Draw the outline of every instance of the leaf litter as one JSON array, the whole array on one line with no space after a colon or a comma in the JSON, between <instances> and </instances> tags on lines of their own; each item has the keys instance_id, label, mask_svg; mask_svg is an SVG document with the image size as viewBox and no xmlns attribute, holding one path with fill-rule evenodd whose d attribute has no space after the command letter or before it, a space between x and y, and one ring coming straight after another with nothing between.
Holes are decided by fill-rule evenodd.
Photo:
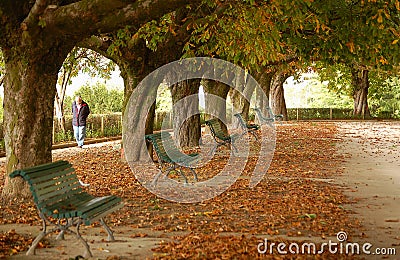
<instances>
[{"instance_id":1,"label":"leaf litter","mask_svg":"<svg viewBox=\"0 0 400 260\"><path fill-rule=\"evenodd\" d=\"M343 173L340 165L345 156L337 154L336 144L341 140L336 138L337 129L334 123L316 123L303 122L277 126L277 142L273 160L266 176L254 189L248 189L248 176L258 159L250 157L242 175L227 191L212 199L195 204L181 204L168 201L157 197L148 191L137 181L128 164L121 160L121 151L113 145L107 145L85 149L75 153L55 154L53 160L65 159L73 164L79 178L90 186L85 188L89 193L99 196L114 194L123 198L125 205L122 209L108 216L107 221L115 226L127 226L139 229L138 234L131 237L145 237L149 234L139 232L141 228L148 228L166 233L180 231L186 234L160 244L154 251L154 258L172 259L195 258L215 258L224 259L237 258L248 259L260 257L257 251L257 244L267 237L279 242L290 239L325 238L336 235L338 231L345 230L349 235L349 239L358 236L357 230L361 224L351 210L347 210L345 206L354 202L343 194L343 188L327 181ZM19 223L40 226L40 221L32 200L1 203L0 224ZM19 235L15 233L0 233L2 251L0 256L11 255L26 250L33 239ZM211 162L196 170L201 181L215 175L215 169L222 169L227 162L227 157L222 152L220 157L216 156ZM3 183L5 169L3 164L0 180Z\"/></svg>"}]
</instances>

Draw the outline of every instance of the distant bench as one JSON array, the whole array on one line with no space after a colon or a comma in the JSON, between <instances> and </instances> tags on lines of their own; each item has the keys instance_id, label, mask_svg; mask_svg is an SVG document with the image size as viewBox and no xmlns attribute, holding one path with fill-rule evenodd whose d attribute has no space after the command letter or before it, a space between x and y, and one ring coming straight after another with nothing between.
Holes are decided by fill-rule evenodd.
<instances>
[{"instance_id":1,"label":"distant bench","mask_svg":"<svg viewBox=\"0 0 400 260\"><path fill-rule=\"evenodd\" d=\"M228 147L232 146L235 152L239 152L238 151L235 145L235 141L241 137L241 135L239 134L234 134L230 135L224 132L222 128L218 119L217 120L216 118L205 121L205 123L210 129L212 136L213 137L215 141L215 145L214 146L210 152L210 154L214 153L220 146L224 146Z\"/></svg>"},{"instance_id":2,"label":"distant bench","mask_svg":"<svg viewBox=\"0 0 400 260\"><path fill-rule=\"evenodd\" d=\"M96 197L83 191L74 169L70 163L66 161L58 161L15 171L10 174L11 179L19 176L29 183L33 198L39 212L39 215L43 222L43 229L33 242L26 254L28 255L35 254L35 249L40 241L48 234L59 230L60 232L56 239L62 239L65 233L73 233L82 242L85 247L84 257L93 257L88 244L81 236L79 230L80 224L89 225L99 220L102 225L107 232L109 242L114 240L113 233L104 221L104 217L122 207L121 198L113 195L101 197ZM55 229L47 230L47 224L55 225ZM76 226L76 232L70 230L70 226Z\"/></svg>"},{"instance_id":3,"label":"distant bench","mask_svg":"<svg viewBox=\"0 0 400 260\"><path fill-rule=\"evenodd\" d=\"M194 169L196 163L202 159L198 153L186 154L180 151L169 133L170 132L162 131L160 132L146 135L145 138L147 141L151 142L156 152L157 157L160 164L160 173L155 176L152 183L155 184L162 173L166 173L166 177L172 171L178 171L184 179L185 183L188 183L187 176L183 173L182 168L188 168L192 173L195 181L198 181L197 175ZM169 167L165 169L164 168L165 165L169 165ZM180 170L176 170L179 165Z\"/></svg>"},{"instance_id":4,"label":"distant bench","mask_svg":"<svg viewBox=\"0 0 400 260\"><path fill-rule=\"evenodd\" d=\"M254 108L254 109L261 124L267 124L272 127L273 127L273 123L277 121L282 125L283 116L284 115L280 114L275 115L270 107L267 107L266 110L268 116L264 116L260 108Z\"/></svg>"},{"instance_id":5,"label":"distant bench","mask_svg":"<svg viewBox=\"0 0 400 260\"><path fill-rule=\"evenodd\" d=\"M241 127L243 132L242 135L244 135L248 133L254 136L255 140L258 141L258 138L255 132L259 130L260 128L260 126L256 124L250 124L246 122L240 113L236 113L238 114L234 114L234 115L237 119Z\"/></svg>"}]
</instances>

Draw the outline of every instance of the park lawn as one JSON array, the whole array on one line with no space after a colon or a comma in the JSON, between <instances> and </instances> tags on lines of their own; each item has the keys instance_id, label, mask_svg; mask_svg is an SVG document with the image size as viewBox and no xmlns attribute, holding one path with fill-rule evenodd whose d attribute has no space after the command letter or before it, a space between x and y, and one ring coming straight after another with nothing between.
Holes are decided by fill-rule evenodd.
<instances>
[{"instance_id":1,"label":"park lawn","mask_svg":"<svg viewBox=\"0 0 400 260\"><path fill-rule=\"evenodd\" d=\"M125 207L109 216L108 222L116 226L128 226L134 228L144 228L167 232L184 231L186 235L174 237L174 242L164 242L155 251L155 255L165 258L208 257L257 257L257 244L266 236L278 236L277 241L288 239L322 238L333 237L340 231L345 229L350 238L358 236L357 230L361 226L352 211L346 209L346 205L353 202L343 194L343 188L329 181L343 173L340 166L344 159L342 155L337 154L336 143L340 141L336 136L337 130L335 124L327 122L297 122L277 126L277 143L273 161L264 179L253 189L248 188L248 177L255 158L250 158L242 176L224 193L210 200L193 204L181 204L168 201L157 197L141 186L130 169L127 163L121 161L120 151L117 147L110 145L85 149L81 151L54 155L54 160L63 159L72 163L82 181L90 183L89 192L98 196L112 194L123 197ZM14 201L10 204L1 202L0 224L13 223L21 223L40 226L40 222L32 202ZM0 255L26 250L32 238L24 238L14 235L21 242L16 249L11 240L0 240L0 244L3 248ZM211 170L206 166L197 171L199 176L207 176ZM224 158L215 158L215 167L226 162ZM0 182L3 182L4 168L3 164ZM1 234L0 238L9 236Z\"/></svg>"}]
</instances>

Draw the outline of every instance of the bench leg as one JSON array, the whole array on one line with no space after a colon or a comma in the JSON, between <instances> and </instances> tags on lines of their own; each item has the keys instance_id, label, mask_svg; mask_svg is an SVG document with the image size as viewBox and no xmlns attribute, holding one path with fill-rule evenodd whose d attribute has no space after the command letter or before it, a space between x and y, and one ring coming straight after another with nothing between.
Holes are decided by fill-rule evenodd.
<instances>
[{"instance_id":1,"label":"bench leg","mask_svg":"<svg viewBox=\"0 0 400 260\"><path fill-rule=\"evenodd\" d=\"M57 226L60 227L60 231L61 230L59 234L57 235L56 240L64 240L64 235L66 231L69 227L73 225L73 223L72 219L67 219L67 224L62 226L60 225L62 224L58 223Z\"/></svg>"},{"instance_id":2,"label":"bench leg","mask_svg":"<svg viewBox=\"0 0 400 260\"><path fill-rule=\"evenodd\" d=\"M252 135L253 135L253 136L257 142L258 140L258 138L254 130L248 132Z\"/></svg>"},{"instance_id":3,"label":"bench leg","mask_svg":"<svg viewBox=\"0 0 400 260\"><path fill-rule=\"evenodd\" d=\"M90 248L86 240L83 239L79 231L80 225L81 225L81 221L80 220L77 224L76 229L76 234L75 234L76 236L82 243L85 247L85 251L83 255L84 258L93 257L92 252L91 254Z\"/></svg>"},{"instance_id":4,"label":"bench leg","mask_svg":"<svg viewBox=\"0 0 400 260\"><path fill-rule=\"evenodd\" d=\"M45 217L43 214L39 213L39 214L42 219L43 225L43 229L35 239L32 243L29 249L26 254L27 255L33 255L35 254L35 250L40 241L46 236L47 232L47 227Z\"/></svg>"},{"instance_id":5,"label":"bench leg","mask_svg":"<svg viewBox=\"0 0 400 260\"><path fill-rule=\"evenodd\" d=\"M39 234L32 243L29 249L26 254L27 256L30 255L35 255L35 250L40 241L45 237L46 233L47 232L43 231L39 233Z\"/></svg>"},{"instance_id":6,"label":"bench leg","mask_svg":"<svg viewBox=\"0 0 400 260\"><path fill-rule=\"evenodd\" d=\"M238 150L233 141L230 145L235 149L232 150L233 154L238 153Z\"/></svg>"},{"instance_id":7,"label":"bench leg","mask_svg":"<svg viewBox=\"0 0 400 260\"><path fill-rule=\"evenodd\" d=\"M115 238L114 238L112 230L108 227L108 224L107 226L103 218L101 218L100 221L101 224L108 234L107 242L108 241L115 241Z\"/></svg>"},{"instance_id":8,"label":"bench leg","mask_svg":"<svg viewBox=\"0 0 400 260\"><path fill-rule=\"evenodd\" d=\"M198 178L196 173L193 168L189 168L193 175L196 182L198 181Z\"/></svg>"}]
</instances>

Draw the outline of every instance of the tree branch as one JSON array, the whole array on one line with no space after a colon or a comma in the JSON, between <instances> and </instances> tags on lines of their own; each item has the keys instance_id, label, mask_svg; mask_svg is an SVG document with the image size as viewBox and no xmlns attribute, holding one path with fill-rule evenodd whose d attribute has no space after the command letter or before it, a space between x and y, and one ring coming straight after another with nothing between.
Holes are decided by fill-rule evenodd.
<instances>
[{"instance_id":1,"label":"tree branch","mask_svg":"<svg viewBox=\"0 0 400 260\"><path fill-rule=\"evenodd\" d=\"M134 28L138 28L146 22L160 18L162 15L175 10L188 4L193 4L200 3L202 0L148 0L136 1L106 0L84 0L64 6L60 6L52 12L46 12L42 18L46 24L46 31L54 36L54 32L61 37L65 37L65 35L74 36L76 40L80 41L92 35L96 35L100 33L105 33L112 32L123 27L128 24Z\"/></svg>"},{"instance_id":2,"label":"tree branch","mask_svg":"<svg viewBox=\"0 0 400 260\"><path fill-rule=\"evenodd\" d=\"M28 15L27 16L21 24L22 29L25 30L38 21L39 17L43 14L47 7L47 0L36 0Z\"/></svg>"}]
</instances>

